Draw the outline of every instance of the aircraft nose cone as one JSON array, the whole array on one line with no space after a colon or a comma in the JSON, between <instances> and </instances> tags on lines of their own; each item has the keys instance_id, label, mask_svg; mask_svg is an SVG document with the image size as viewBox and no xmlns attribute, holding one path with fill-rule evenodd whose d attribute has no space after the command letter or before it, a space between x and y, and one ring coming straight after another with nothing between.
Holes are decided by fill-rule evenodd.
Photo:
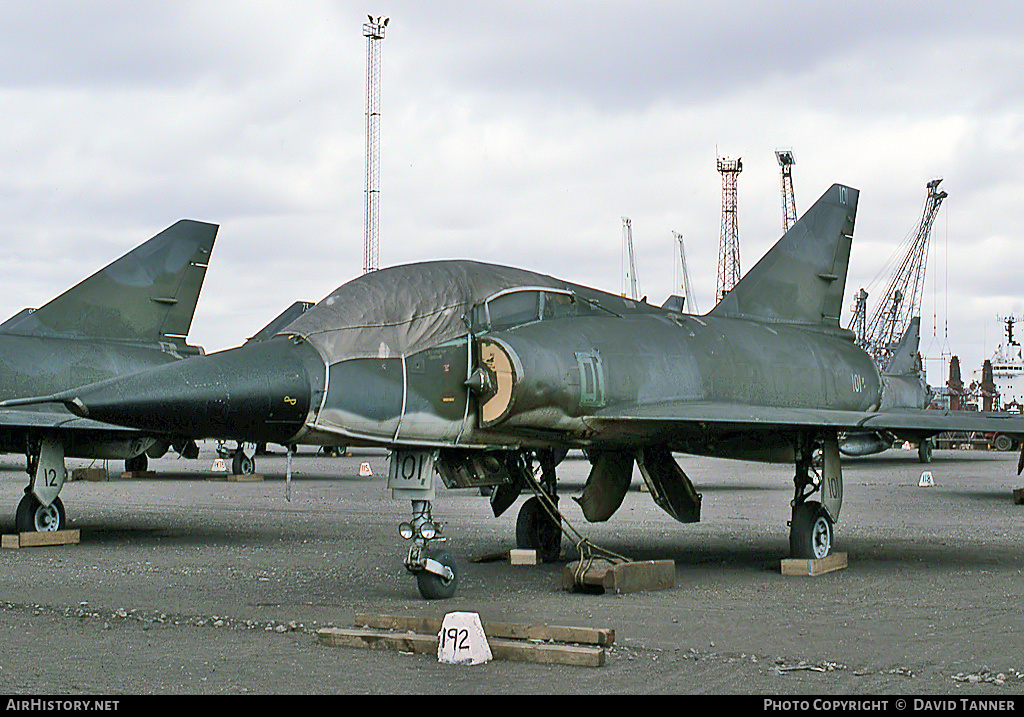
<instances>
[{"instance_id":1,"label":"aircraft nose cone","mask_svg":"<svg viewBox=\"0 0 1024 717\"><path fill-rule=\"evenodd\" d=\"M323 383L323 365L316 351L304 343L296 344L284 337L213 354L187 359L129 376L82 388L66 404L72 412L91 419L138 429L197 438L243 439L258 442L286 442L302 428L309 412L315 385Z\"/></svg>"}]
</instances>

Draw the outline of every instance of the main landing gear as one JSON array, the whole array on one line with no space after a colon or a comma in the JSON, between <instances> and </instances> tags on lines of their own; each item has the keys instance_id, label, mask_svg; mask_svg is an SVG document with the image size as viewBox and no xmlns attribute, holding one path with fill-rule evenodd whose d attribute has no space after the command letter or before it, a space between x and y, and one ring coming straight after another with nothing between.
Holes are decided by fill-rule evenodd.
<instances>
[{"instance_id":1,"label":"main landing gear","mask_svg":"<svg viewBox=\"0 0 1024 717\"><path fill-rule=\"evenodd\" d=\"M535 488L539 488L538 494L528 499L521 508L516 521L516 541L518 549L535 549L539 558L544 562L556 562L560 556L562 535L561 518L557 510L556 456L549 449L537 452L541 470L540 482L535 482Z\"/></svg>"},{"instance_id":2,"label":"main landing gear","mask_svg":"<svg viewBox=\"0 0 1024 717\"><path fill-rule=\"evenodd\" d=\"M818 559L827 556L832 551L834 534L833 527L838 516L842 500L842 483L838 444L835 436L828 436L822 439L799 435L795 443L796 461L795 490L789 536L791 557L799 559ZM816 472L812 464L814 453L821 448L822 474ZM821 491L821 502L807 499Z\"/></svg>"},{"instance_id":3,"label":"main landing gear","mask_svg":"<svg viewBox=\"0 0 1024 717\"><path fill-rule=\"evenodd\" d=\"M66 526L66 516L63 504L58 496L66 477L64 465L64 448L59 439L52 437L45 437L41 439L27 441L26 447L26 471L29 476L29 482L25 489L25 494L17 506L15 517L16 532L43 532L63 530Z\"/></svg>"},{"instance_id":4,"label":"main landing gear","mask_svg":"<svg viewBox=\"0 0 1024 717\"><path fill-rule=\"evenodd\" d=\"M224 441L218 441L216 450L219 457L224 459L231 458L231 471L233 475L254 475L256 463L255 458L258 449L257 443L237 441L235 449L229 449Z\"/></svg>"}]
</instances>

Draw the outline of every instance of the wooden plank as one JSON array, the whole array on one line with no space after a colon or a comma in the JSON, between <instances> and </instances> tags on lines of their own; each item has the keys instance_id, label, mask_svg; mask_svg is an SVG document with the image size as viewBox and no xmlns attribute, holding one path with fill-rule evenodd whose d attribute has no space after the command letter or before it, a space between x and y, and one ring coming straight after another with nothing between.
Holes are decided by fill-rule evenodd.
<instances>
[{"instance_id":1,"label":"wooden plank","mask_svg":"<svg viewBox=\"0 0 1024 717\"><path fill-rule=\"evenodd\" d=\"M483 622L484 633L488 638L550 641L607 646L614 643L614 629L559 626L532 625L496 622ZM356 614L355 625L383 630L410 631L436 635L441 629L442 619L382 615Z\"/></svg>"},{"instance_id":2,"label":"wooden plank","mask_svg":"<svg viewBox=\"0 0 1024 717\"><path fill-rule=\"evenodd\" d=\"M1013 490L1013 503L1019 505L1024 504L1024 488L1017 488Z\"/></svg>"},{"instance_id":3,"label":"wooden plank","mask_svg":"<svg viewBox=\"0 0 1024 717\"><path fill-rule=\"evenodd\" d=\"M76 544L80 544L80 529L69 530L34 532L25 532L9 535L4 535L0 544L4 548L16 548Z\"/></svg>"},{"instance_id":4,"label":"wooden plank","mask_svg":"<svg viewBox=\"0 0 1024 717\"><path fill-rule=\"evenodd\" d=\"M552 643L540 643L488 638L488 643L494 659L535 663L536 664L559 664L586 667L602 667L605 663L605 651L603 647L598 647Z\"/></svg>"},{"instance_id":5,"label":"wooden plank","mask_svg":"<svg viewBox=\"0 0 1024 717\"><path fill-rule=\"evenodd\" d=\"M832 554L820 559L782 559L781 564L781 571L783 575L792 576L815 576L846 568L848 564L848 554L844 552Z\"/></svg>"},{"instance_id":6,"label":"wooden plank","mask_svg":"<svg viewBox=\"0 0 1024 717\"><path fill-rule=\"evenodd\" d=\"M668 589L674 587L675 579L675 565L673 560L660 560L658 561L628 562L614 566L604 578L604 586L607 591L617 594L646 590Z\"/></svg>"},{"instance_id":7,"label":"wooden plank","mask_svg":"<svg viewBox=\"0 0 1024 717\"><path fill-rule=\"evenodd\" d=\"M367 648L372 649L382 649L419 654L437 654L438 637L408 632L404 633L395 632L391 633L362 628L323 628L317 631L318 641L323 645Z\"/></svg>"},{"instance_id":8,"label":"wooden plank","mask_svg":"<svg viewBox=\"0 0 1024 717\"><path fill-rule=\"evenodd\" d=\"M562 664L580 666L599 667L605 664L605 649L598 647L530 642L487 637L493 659L526 662L541 664ZM412 632L383 632L366 628L323 628L317 632L319 642L325 645L382 649L419 654L437 654L438 640L437 635L425 635Z\"/></svg>"}]
</instances>

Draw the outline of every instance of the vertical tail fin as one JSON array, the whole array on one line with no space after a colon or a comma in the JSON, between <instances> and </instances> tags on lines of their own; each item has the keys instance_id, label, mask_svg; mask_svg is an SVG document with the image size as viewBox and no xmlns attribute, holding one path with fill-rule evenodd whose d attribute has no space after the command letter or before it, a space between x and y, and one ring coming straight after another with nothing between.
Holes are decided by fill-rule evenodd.
<instances>
[{"instance_id":1,"label":"vertical tail fin","mask_svg":"<svg viewBox=\"0 0 1024 717\"><path fill-rule=\"evenodd\" d=\"M218 229L218 225L188 220L181 220L36 310L22 312L3 324L3 331L12 334L101 339L151 343L162 342L183 346L190 327Z\"/></svg>"},{"instance_id":2,"label":"vertical tail fin","mask_svg":"<svg viewBox=\"0 0 1024 717\"><path fill-rule=\"evenodd\" d=\"M798 220L752 269L747 272L710 313L714 315L776 322L797 323L838 327L844 292L859 193L857 189L835 184Z\"/></svg>"},{"instance_id":3,"label":"vertical tail fin","mask_svg":"<svg viewBox=\"0 0 1024 717\"><path fill-rule=\"evenodd\" d=\"M920 317L914 316L910 320L903 336L893 349L891 355L883 373L887 375L908 375L918 371L918 354L920 339Z\"/></svg>"},{"instance_id":4,"label":"vertical tail fin","mask_svg":"<svg viewBox=\"0 0 1024 717\"><path fill-rule=\"evenodd\" d=\"M273 337L282 329L291 323L315 304L312 302L296 301L275 318L266 326L246 341L246 343L263 341Z\"/></svg>"}]
</instances>

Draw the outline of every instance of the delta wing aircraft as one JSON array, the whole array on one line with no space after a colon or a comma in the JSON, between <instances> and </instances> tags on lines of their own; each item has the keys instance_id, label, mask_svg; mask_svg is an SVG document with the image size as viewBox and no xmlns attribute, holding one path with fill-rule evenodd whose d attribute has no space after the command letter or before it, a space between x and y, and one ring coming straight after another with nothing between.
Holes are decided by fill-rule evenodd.
<instances>
[{"instance_id":1,"label":"delta wing aircraft","mask_svg":"<svg viewBox=\"0 0 1024 717\"><path fill-rule=\"evenodd\" d=\"M181 220L38 309L24 309L0 326L0 397L13 399L64 390L202 354L202 349L186 341L219 226L190 220ZM163 433L153 434L79 418L58 404L0 409L0 452L26 454L29 483L15 513L18 531L59 530L65 523L64 507L58 495L65 479L64 456L125 460L126 470L145 470L148 456L158 457L170 447ZM179 450L188 455L198 450L190 437L177 439Z\"/></svg>"},{"instance_id":2,"label":"delta wing aircraft","mask_svg":"<svg viewBox=\"0 0 1024 717\"><path fill-rule=\"evenodd\" d=\"M622 502L636 463L657 504L682 523L700 520L701 497L672 453L792 462L795 466L790 543L794 557L823 557L830 552L843 497L839 435L886 431L915 441L948 429L994 430L1024 436L1024 417L919 410L886 380L839 322L859 192L834 184L706 316L689 315L524 270L468 261L425 262L370 272L343 285L271 339L34 400L63 402L75 415L174 437L196 435L273 442L387 447L392 450L389 484L396 498L412 500L412 519L399 532L412 541L405 563L426 599L454 595L459 572L431 516L435 472L451 488L490 486L493 513L502 514L525 489L536 493L520 507L516 541L553 560L561 544L561 519L545 509L556 504L556 464L569 448L584 449L593 467L578 501L588 521L608 521Z\"/></svg>"}]
</instances>

